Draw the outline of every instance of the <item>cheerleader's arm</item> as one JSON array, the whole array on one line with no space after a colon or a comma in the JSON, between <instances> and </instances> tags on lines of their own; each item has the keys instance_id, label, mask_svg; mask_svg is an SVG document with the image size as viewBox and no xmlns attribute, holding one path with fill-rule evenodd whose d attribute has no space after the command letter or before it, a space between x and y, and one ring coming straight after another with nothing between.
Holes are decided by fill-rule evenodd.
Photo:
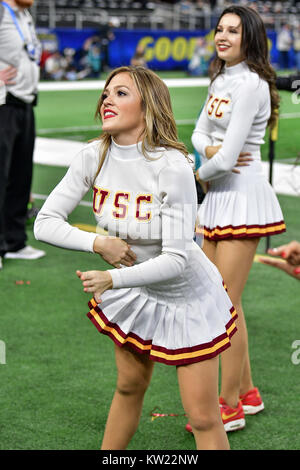
<instances>
[{"instance_id":1,"label":"cheerleader's arm","mask_svg":"<svg viewBox=\"0 0 300 470\"><path fill-rule=\"evenodd\" d=\"M206 161L206 153L205 148L212 145L212 141L211 137L212 129L211 123L208 118L206 112L206 107L207 101L209 97L208 97L198 119L194 130L191 138L192 144L194 148L201 156L202 161Z\"/></svg>"},{"instance_id":2,"label":"cheerleader's arm","mask_svg":"<svg viewBox=\"0 0 300 470\"><path fill-rule=\"evenodd\" d=\"M230 122L226 131L221 147L215 155L199 168L198 172L199 178L204 181L212 180L220 177L230 172L235 166L245 144L247 138L251 131L254 119L258 111L260 99L261 89L251 83L246 83L234 93L232 111Z\"/></svg>"},{"instance_id":3,"label":"cheerleader's arm","mask_svg":"<svg viewBox=\"0 0 300 470\"><path fill-rule=\"evenodd\" d=\"M108 271L112 278L113 288L134 287L144 286L155 283L171 280L181 275L185 269L188 259L188 251L192 248L196 215L196 193L194 179L192 170L186 161L180 162L177 160L173 165L164 168L159 175L159 196L161 200L162 246L161 254L156 257L134 266L120 269L113 269Z\"/></svg>"},{"instance_id":4,"label":"cheerleader's arm","mask_svg":"<svg viewBox=\"0 0 300 470\"><path fill-rule=\"evenodd\" d=\"M93 252L93 245L97 234L87 232L71 225L68 221L68 217L78 205L91 186L89 177L86 173L87 170L92 175L93 169L96 170L92 160L92 152L86 152L84 148L74 158L66 174L57 186L53 190L50 194L40 210L35 221L34 228L34 235L37 240L63 248L81 251Z\"/></svg>"}]
</instances>

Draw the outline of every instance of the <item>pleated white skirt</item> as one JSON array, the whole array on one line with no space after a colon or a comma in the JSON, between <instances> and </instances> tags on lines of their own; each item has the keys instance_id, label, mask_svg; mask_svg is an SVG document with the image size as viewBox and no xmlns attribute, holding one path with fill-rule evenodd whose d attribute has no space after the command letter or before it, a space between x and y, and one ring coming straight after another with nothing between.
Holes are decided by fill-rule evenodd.
<instances>
[{"instance_id":1,"label":"pleated white skirt","mask_svg":"<svg viewBox=\"0 0 300 470\"><path fill-rule=\"evenodd\" d=\"M183 274L174 280L144 287L109 290L102 295L102 303L97 303L94 298L89 303L90 310L87 315L101 333L107 335L120 347L127 345L139 353L148 354L151 360L171 365L179 365L192 363L215 357L230 346L230 339L236 330L235 322L236 312L228 296L221 277L215 266L211 263L198 246L194 244L193 250L189 251L189 262Z\"/></svg>"},{"instance_id":2,"label":"pleated white skirt","mask_svg":"<svg viewBox=\"0 0 300 470\"><path fill-rule=\"evenodd\" d=\"M211 240L221 240L227 238L243 238L260 237L278 234L286 230L282 212L278 201L275 192L263 173L260 161L252 161L248 167L240 167L241 174L232 173L217 179L210 182L209 190L204 199L198 212L199 223L204 233L204 238Z\"/></svg>"}]
</instances>

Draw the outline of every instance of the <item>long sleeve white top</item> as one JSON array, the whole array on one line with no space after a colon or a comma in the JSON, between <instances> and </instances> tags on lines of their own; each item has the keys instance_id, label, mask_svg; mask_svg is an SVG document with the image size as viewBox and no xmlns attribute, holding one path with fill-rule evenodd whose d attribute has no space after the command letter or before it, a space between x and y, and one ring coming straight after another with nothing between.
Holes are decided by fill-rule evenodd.
<instances>
[{"instance_id":1,"label":"long sleeve white top","mask_svg":"<svg viewBox=\"0 0 300 470\"><path fill-rule=\"evenodd\" d=\"M97 233L89 233L71 226L68 221L68 217L89 189L93 187L93 209L98 225L110 235L118 236L128 242L137 256L137 262L135 266L109 270L113 281L113 288L142 286L172 279L181 275L188 261L189 251L194 244L193 239L197 207L196 193L192 169L184 156L176 150L168 150L161 148L149 153L150 159L146 159L141 152L141 145L119 146L113 141L100 173L93 184L99 158L99 142L95 141L87 145L74 159L64 178L52 192L39 212L34 227L34 234L37 239L63 248L93 252L93 244Z\"/></svg>"},{"instance_id":2,"label":"long sleeve white top","mask_svg":"<svg viewBox=\"0 0 300 470\"><path fill-rule=\"evenodd\" d=\"M198 171L199 176L202 180L207 181L222 177L233 169L241 152L250 152L254 159L260 159L260 146L264 141L264 137L268 120L270 116L270 96L268 83L260 78L256 73L252 73L244 61L232 67L225 67L223 72L213 82L209 88L208 97L198 120L192 136L193 147L203 156L202 164ZM205 147L221 145L220 150L210 159L206 159Z\"/></svg>"},{"instance_id":3,"label":"long sleeve white top","mask_svg":"<svg viewBox=\"0 0 300 470\"><path fill-rule=\"evenodd\" d=\"M13 81L15 83L5 85L6 92L10 92L16 97L27 103L31 103L34 99L38 91L39 71L39 64L41 50L41 46L36 34L32 18L28 10L22 10L17 7L11 7L15 16L15 23L8 9L0 3L1 14L3 15L0 25L0 70L4 69L11 65L17 69L17 74ZM24 47L25 42L31 46L35 60L30 59Z\"/></svg>"}]
</instances>

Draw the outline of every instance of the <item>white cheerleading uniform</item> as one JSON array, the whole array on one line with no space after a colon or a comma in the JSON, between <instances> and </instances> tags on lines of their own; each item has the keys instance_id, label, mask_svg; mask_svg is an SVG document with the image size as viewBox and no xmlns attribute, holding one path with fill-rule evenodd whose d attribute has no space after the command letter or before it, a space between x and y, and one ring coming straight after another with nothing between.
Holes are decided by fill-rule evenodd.
<instances>
[{"instance_id":1,"label":"white cheerleading uniform","mask_svg":"<svg viewBox=\"0 0 300 470\"><path fill-rule=\"evenodd\" d=\"M65 248L93 252L93 242L98 233L89 233L72 226L66 221L69 215L89 189L93 187L93 209L98 226L108 231L109 235L117 236L125 240L137 255L135 266L109 270L113 283L113 288L103 293L99 305L93 297L90 303L90 311L88 315L99 331L109 336L119 346L127 345L141 353L147 353L152 360L173 365L187 364L214 357L230 346L230 338L236 329L234 320L236 313L226 292L219 272L193 240L197 208L196 193L192 169L183 155L176 150L160 148L153 152L148 152L149 158L145 158L141 151L141 145L120 146L112 142L100 173L94 181L99 159L100 141L94 141L86 146L74 159L66 175L50 195L39 212L34 227L34 232L37 239Z\"/></svg>"},{"instance_id":2,"label":"white cheerleading uniform","mask_svg":"<svg viewBox=\"0 0 300 470\"><path fill-rule=\"evenodd\" d=\"M226 238L243 238L267 236L285 232L285 226L283 216L275 192L264 175L261 162L260 147L264 142L264 137L271 110L269 87L267 82L263 80L255 73L251 72L244 61L230 68L225 66L223 71L211 84L206 102L198 120L192 136L192 142L195 148L202 156L202 164L198 171L199 177L205 181L209 181L209 189L199 210L199 223L204 229L204 238L211 240L220 240ZM254 161L249 162L249 166L239 167L240 174L231 173L241 152L249 152ZM205 158L205 148L210 145L214 146L221 145L220 150L210 159Z\"/></svg>"}]
</instances>

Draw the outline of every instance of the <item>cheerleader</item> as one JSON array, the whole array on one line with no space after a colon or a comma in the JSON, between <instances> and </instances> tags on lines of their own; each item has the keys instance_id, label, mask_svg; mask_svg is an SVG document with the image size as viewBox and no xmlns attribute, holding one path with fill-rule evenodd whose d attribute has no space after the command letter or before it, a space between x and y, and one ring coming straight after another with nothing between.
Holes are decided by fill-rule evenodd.
<instances>
[{"instance_id":1,"label":"cheerleader","mask_svg":"<svg viewBox=\"0 0 300 470\"><path fill-rule=\"evenodd\" d=\"M122 67L112 72L108 78L98 104L96 115L101 117L103 133L99 139L88 144L73 161L66 175L50 195L38 214L34 230L37 239L65 248L97 253L116 267L105 271L98 271L96 257L94 262L95 270L85 272L77 271L85 292L93 293L88 316L99 332L109 336L114 343L117 372L117 384L107 421L101 449L126 449L137 428L141 414L144 395L150 382L154 362L177 366L178 379L183 405L192 426L197 449L228 449L229 445L219 411L218 394L218 355L230 346L230 339L235 332L235 311L223 285L223 281L217 269L193 240L197 211L197 199L193 173L186 149L178 140L168 89L162 80L150 70L139 67ZM99 227L108 231L107 237L85 232L69 225L67 217L91 187L93 191L93 210Z\"/></svg>"},{"instance_id":2,"label":"cheerleader","mask_svg":"<svg viewBox=\"0 0 300 470\"><path fill-rule=\"evenodd\" d=\"M199 211L200 224L204 227L204 241L203 250L208 257L218 268L227 287L229 295L238 313L238 333L235 337L231 349L221 355L222 371L220 404L225 430L230 431L243 428L245 424L244 414L254 414L264 409L264 405L258 390L253 384L248 351L247 331L242 304L242 295L258 244L261 237L278 234L285 231L285 225L280 207L275 194L263 173L260 153L260 149L267 126L274 126L279 99L275 86L275 74L269 63L267 38L263 22L260 17L252 8L240 6L230 6L224 10L218 21L215 32L215 41L217 56L213 63L213 73L207 99L192 136L192 142L195 148L204 158L198 173L199 181L207 185L208 191ZM243 159L249 163L238 163ZM241 165L239 171L234 167Z\"/></svg>"}]
</instances>

